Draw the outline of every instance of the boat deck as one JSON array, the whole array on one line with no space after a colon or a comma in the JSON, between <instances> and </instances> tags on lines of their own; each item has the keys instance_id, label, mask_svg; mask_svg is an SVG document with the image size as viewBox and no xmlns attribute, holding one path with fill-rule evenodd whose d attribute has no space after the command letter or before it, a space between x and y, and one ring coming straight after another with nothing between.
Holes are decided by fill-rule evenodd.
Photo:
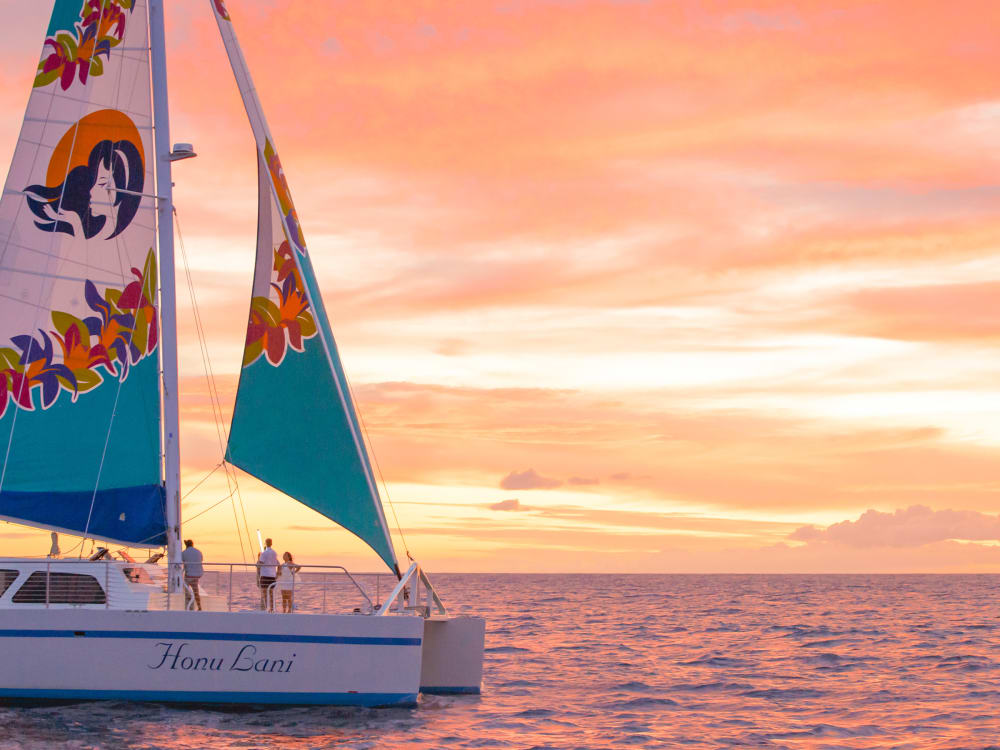
<instances>
[{"instance_id":1,"label":"boat deck","mask_svg":"<svg viewBox=\"0 0 1000 750\"><path fill-rule=\"evenodd\" d=\"M221 612L264 611L282 614L374 614L397 582L393 575L372 573L352 574L342 567L302 565L295 575L264 588L260 586L255 563L203 563L204 573L198 580L197 592L185 583L180 591L168 592L167 566L156 562L137 562L121 559L84 560L49 558L0 558L0 609L35 609L74 608L143 611L184 610ZM405 601L397 609L404 613L426 614L421 607L409 607Z\"/></svg>"}]
</instances>

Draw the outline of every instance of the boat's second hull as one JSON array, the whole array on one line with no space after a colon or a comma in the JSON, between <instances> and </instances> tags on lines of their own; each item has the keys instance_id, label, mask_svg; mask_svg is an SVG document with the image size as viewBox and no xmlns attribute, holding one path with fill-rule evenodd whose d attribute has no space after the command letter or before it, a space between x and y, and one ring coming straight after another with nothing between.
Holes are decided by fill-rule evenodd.
<instances>
[{"instance_id":1,"label":"boat's second hull","mask_svg":"<svg viewBox=\"0 0 1000 750\"><path fill-rule=\"evenodd\" d=\"M349 705L414 705L420 685L423 621L415 617L376 617L352 615L278 615L262 613L138 612L74 609L0 611L0 698L24 701L109 699L224 704Z\"/></svg>"}]
</instances>

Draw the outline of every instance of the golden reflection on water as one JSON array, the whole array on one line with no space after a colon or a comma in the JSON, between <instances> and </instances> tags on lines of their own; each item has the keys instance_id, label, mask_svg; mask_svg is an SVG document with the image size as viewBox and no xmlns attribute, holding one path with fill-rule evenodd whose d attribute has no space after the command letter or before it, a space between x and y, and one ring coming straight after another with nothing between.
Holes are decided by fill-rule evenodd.
<instances>
[{"instance_id":1,"label":"golden reflection on water","mask_svg":"<svg viewBox=\"0 0 1000 750\"><path fill-rule=\"evenodd\" d=\"M205 710L118 702L35 708L0 708L0 748L280 748L615 748L619 747L924 748L986 747L1000 742L1000 652L997 613L1000 576L506 576L468 575L435 577L455 609L485 614L489 620L483 696L424 696L415 709L270 708L258 710ZM111 664L102 679L114 679Z\"/></svg>"}]
</instances>

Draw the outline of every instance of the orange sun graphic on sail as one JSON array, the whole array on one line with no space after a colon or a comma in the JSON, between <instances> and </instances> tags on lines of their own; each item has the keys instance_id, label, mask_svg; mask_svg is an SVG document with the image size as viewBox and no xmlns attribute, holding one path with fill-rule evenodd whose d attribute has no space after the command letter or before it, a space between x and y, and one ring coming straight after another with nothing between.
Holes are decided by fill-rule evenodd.
<instances>
[{"instance_id":1,"label":"orange sun graphic on sail","mask_svg":"<svg viewBox=\"0 0 1000 750\"><path fill-rule=\"evenodd\" d=\"M130 118L120 111L105 109L88 114L68 129L55 146L47 167L44 184L27 185L24 190L29 209L37 218L34 225L42 231L63 233L88 239L108 240L120 234L130 225L142 202L145 179L145 153L140 133Z\"/></svg>"},{"instance_id":2,"label":"orange sun graphic on sail","mask_svg":"<svg viewBox=\"0 0 1000 750\"><path fill-rule=\"evenodd\" d=\"M87 115L70 127L57 144L50 160L46 176L46 186L53 187L61 184L72 169L88 164L92 151L97 144L105 140L115 142L128 141L135 146L143 165L145 162L142 141L138 130L130 118L120 111L105 108Z\"/></svg>"}]
</instances>

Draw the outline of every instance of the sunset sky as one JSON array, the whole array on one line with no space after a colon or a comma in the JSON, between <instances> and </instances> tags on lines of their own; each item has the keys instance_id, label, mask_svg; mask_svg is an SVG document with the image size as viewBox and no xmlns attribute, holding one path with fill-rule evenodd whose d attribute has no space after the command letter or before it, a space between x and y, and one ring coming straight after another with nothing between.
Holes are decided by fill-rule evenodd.
<instances>
[{"instance_id":1,"label":"sunset sky","mask_svg":"<svg viewBox=\"0 0 1000 750\"><path fill-rule=\"evenodd\" d=\"M715 572L1000 571L1000 4L986 0L784 0L516 0L313 2L226 0L283 161L347 371L408 548L431 571ZM256 229L256 168L253 139L207 0L167 0L172 140L194 142L199 158L175 165L175 203L228 420L245 333ZM248 521L301 560L377 570L377 556L317 514L239 474ZM0 37L0 164L9 162L33 78L51 4L7 2ZM182 268L180 273L183 485L190 489L222 459ZM185 527L211 560L241 560L230 500ZM192 518L229 494L220 470L186 498L183 515ZM1 528L9 552L45 553L48 536L12 524Z\"/></svg>"}]
</instances>

